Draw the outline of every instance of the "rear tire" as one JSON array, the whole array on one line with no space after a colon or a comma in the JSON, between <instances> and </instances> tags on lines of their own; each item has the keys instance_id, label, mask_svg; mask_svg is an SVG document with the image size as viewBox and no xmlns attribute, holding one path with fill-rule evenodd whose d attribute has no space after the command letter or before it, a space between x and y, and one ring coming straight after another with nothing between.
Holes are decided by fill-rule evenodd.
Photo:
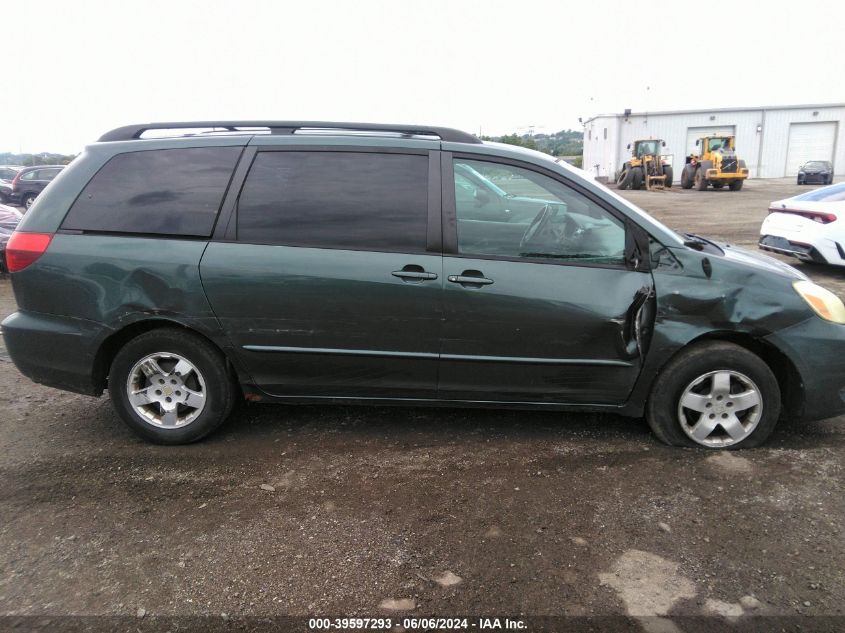
<instances>
[{"instance_id":1,"label":"rear tire","mask_svg":"<svg viewBox=\"0 0 845 633\"><path fill-rule=\"evenodd\" d=\"M143 439L158 444L174 445L195 442L218 428L230 414L235 400L236 390L225 357L214 345L197 335L181 330L167 328L154 330L140 335L126 343L116 354L109 371L109 392L116 411L131 430Z\"/></svg>"},{"instance_id":2,"label":"rear tire","mask_svg":"<svg viewBox=\"0 0 845 633\"><path fill-rule=\"evenodd\" d=\"M695 186L698 191L702 191L706 190L708 185L708 180L704 176L704 168L698 168L695 173Z\"/></svg>"},{"instance_id":3,"label":"rear tire","mask_svg":"<svg viewBox=\"0 0 845 633\"><path fill-rule=\"evenodd\" d=\"M673 170L671 166L667 165L663 167L663 175L665 176L664 183L665 188L671 188L673 183Z\"/></svg>"},{"instance_id":4,"label":"rear tire","mask_svg":"<svg viewBox=\"0 0 845 633\"><path fill-rule=\"evenodd\" d=\"M665 443L676 446L734 450L759 446L768 438L777 423L781 407L781 394L777 380L767 365L756 355L740 346L725 342L706 342L696 344L683 351L669 362L654 382L646 409L648 423L657 437Z\"/></svg>"},{"instance_id":5,"label":"rear tire","mask_svg":"<svg viewBox=\"0 0 845 633\"><path fill-rule=\"evenodd\" d=\"M681 177L681 187L684 189L692 189L694 182L694 171L689 165L685 165L682 170Z\"/></svg>"},{"instance_id":6,"label":"rear tire","mask_svg":"<svg viewBox=\"0 0 845 633\"><path fill-rule=\"evenodd\" d=\"M743 186L744 180L735 180L729 184L729 187L731 191L739 191L741 190Z\"/></svg>"},{"instance_id":7,"label":"rear tire","mask_svg":"<svg viewBox=\"0 0 845 633\"><path fill-rule=\"evenodd\" d=\"M632 177L631 189L635 190L639 190L642 188L643 180L643 170L640 168L633 168L631 171Z\"/></svg>"},{"instance_id":8,"label":"rear tire","mask_svg":"<svg viewBox=\"0 0 845 633\"><path fill-rule=\"evenodd\" d=\"M27 210L31 207L37 197L36 194L27 194L22 197L21 201L21 205Z\"/></svg>"}]
</instances>

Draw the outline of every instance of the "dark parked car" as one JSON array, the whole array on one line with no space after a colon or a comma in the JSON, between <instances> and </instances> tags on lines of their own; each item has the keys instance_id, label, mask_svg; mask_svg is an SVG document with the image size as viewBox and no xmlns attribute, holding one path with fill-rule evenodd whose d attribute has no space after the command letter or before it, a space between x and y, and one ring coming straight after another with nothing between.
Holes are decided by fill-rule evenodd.
<instances>
[{"instance_id":1,"label":"dark parked car","mask_svg":"<svg viewBox=\"0 0 845 633\"><path fill-rule=\"evenodd\" d=\"M810 184L831 184L833 180L833 167L831 162L827 161L809 161L800 168L797 178L797 185Z\"/></svg>"},{"instance_id":2,"label":"dark parked car","mask_svg":"<svg viewBox=\"0 0 845 633\"><path fill-rule=\"evenodd\" d=\"M16 209L12 207L0 204L0 272L8 272L6 267L5 254L6 247L10 237L19 224L22 214Z\"/></svg>"},{"instance_id":3,"label":"dark parked car","mask_svg":"<svg viewBox=\"0 0 845 633\"><path fill-rule=\"evenodd\" d=\"M658 437L670 444L718 449L758 446L771 433L781 414L810 421L845 412L845 304L796 270L769 257L693 235L674 232L577 169L530 150L481 141L464 132L438 127L284 122L188 122L123 127L106 134L65 170L21 223L6 249L18 310L1 324L10 356L24 374L43 384L97 396L108 388L115 407L128 426L147 440L169 444L195 441L221 425L238 399L292 403L351 403L507 407L562 411L600 411L645 417ZM475 197L459 192L468 173L477 186L508 184L482 194L481 206L497 201L486 218ZM520 218L502 212L507 197L520 198ZM224 132L179 137L179 128L207 128ZM151 129L177 137L143 139Z\"/></svg>"},{"instance_id":4,"label":"dark parked car","mask_svg":"<svg viewBox=\"0 0 845 633\"><path fill-rule=\"evenodd\" d=\"M20 170L11 181L10 190L7 196L8 201L22 206L29 209L36 198L44 189L66 166L60 165L43 165L34 167L27 167Z\"/></svg>"},{"instance_id":5,"label":"dark parked car","mask_svg":"<svg viewBox=\"0 0 845 633\"><path fill-rule=\"evenodd\" d=\"M17 174L24 167L9 165L0 165L0 203L6 202L11 191L11 182Z\"/></svg>"}]
</instances>

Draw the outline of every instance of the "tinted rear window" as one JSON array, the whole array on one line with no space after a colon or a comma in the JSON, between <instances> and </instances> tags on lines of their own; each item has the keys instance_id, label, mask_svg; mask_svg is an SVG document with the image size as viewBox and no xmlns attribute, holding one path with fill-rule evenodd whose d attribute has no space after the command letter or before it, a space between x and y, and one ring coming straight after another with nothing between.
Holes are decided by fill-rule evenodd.
<instances>
[{"instance_id":1,"label":"tinted rear window","mask_svg":"<svg viewBox=\"0 0 845 633\"><path fill-rule=\"evenodd\" d=\"M425 251L427 211L427 187L428 157L421 155L389 154L349 152L312 152L283 151L258 153L240 196L238 212L238 240L245 241L328 248L408 252Z\"/></svg>"},{"instance_id":2,"label":"tinted rear window","mask_svg":"<svg viewBox=\"0 0 845 633\"><path fill-rule=\"evenodd\" d=\"M104 166L86 186L70 210L63 224L64 229L131 233L163 234L206 237L211 234L222 199L242 148L238 147L213 147L143 151L116 155Z\"/></svg>"}]
</instances>

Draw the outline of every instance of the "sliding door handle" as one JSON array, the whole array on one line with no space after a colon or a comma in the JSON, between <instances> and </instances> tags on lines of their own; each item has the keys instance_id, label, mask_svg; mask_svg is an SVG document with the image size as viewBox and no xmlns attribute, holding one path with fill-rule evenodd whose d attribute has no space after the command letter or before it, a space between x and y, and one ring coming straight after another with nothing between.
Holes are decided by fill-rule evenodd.
<instances>
[{"instance_id":1,"label":"sliding door handle","mask_svg":"<svg viewBox=\"0 0 845 633\"><path fill-rule=\"evenodd\" d=\"M394 270L391 275L410 281L423 281L427 279L437 279L437 273L431 273L424 270Z\"/></svg>"}]
</instances>

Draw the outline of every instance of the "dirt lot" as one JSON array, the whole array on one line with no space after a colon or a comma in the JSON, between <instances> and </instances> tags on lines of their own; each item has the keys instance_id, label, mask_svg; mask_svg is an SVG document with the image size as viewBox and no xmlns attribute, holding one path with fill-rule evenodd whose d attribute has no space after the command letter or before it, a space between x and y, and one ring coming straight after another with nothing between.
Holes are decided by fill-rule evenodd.
<instances>
[{"instance_id":1,"label":"dirt lot","mask_svg":"<svg viewBox=\"0 0 845 633\"><path fill-rule=\"evenodd\" d=\"M107 402L31 385L8 361L0 366L0 615L126 615L134 630L155 615L425 615L709 616L708 629L737 616L741 627L751 615L845 615L845 418L808 425L782 423L765 448L728 454L663 447L651 436L645 423L611 416L426 409L255 406L243 409L213 437L194 446L169 448L146 445L123 427ZM673 226L751 247L768 202L796 191L792 183L750 181L742 192L716 191L626 192L630 198ZM845 273L798 265L817 280L845 296ZM657 631L692 630L690 622L646 619L633 626ZM845 620L811 618L776 626L777 630L818 625L841 631ZM0 314L15 310L8 281L0 280Z\"/></svg>"}]
</instances>

